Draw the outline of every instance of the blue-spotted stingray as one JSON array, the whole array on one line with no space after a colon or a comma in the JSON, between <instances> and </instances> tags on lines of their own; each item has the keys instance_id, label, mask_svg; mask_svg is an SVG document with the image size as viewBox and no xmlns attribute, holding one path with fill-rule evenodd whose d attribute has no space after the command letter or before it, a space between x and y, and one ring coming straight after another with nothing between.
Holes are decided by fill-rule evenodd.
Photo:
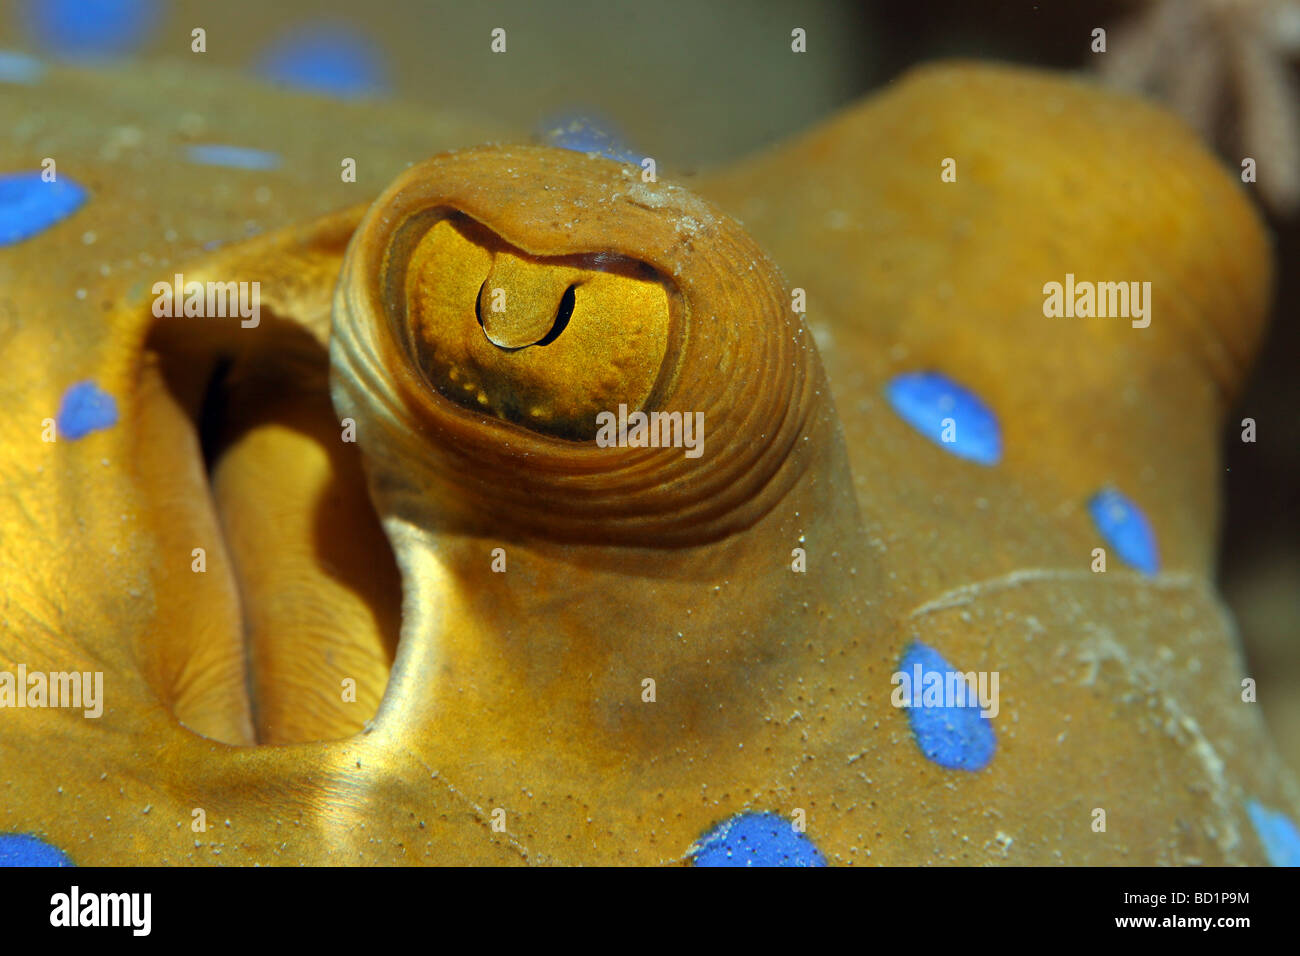
<instances>
[{"instance_id":1,"label":"blue-spotted stingray","mask_svg":"<svg viewBox=\"0 0 1300 956\"><path fill-rule=\"evenodd\" d=\"M1173 118L1142 102L1062 76L974 62L925 66L793 140L729 167L679 180L636 156L547 146L475 119L394 104L338 103L201 70L49 71L34 85L0 85L0 340L3 344L0 575L0 814L12 856L83 864L1253 864L1293 859L1298 791L1271 748L1228 615L1213 587L1220 426L1259 340L1271 297L1272 248L1245 189ZM1151 284L1144 325L1123 315L1048 315L1044 289L1067 281ZM954 673L946 687L993 691L974 703L921 690Z\"/></svg>"}]
</instances>

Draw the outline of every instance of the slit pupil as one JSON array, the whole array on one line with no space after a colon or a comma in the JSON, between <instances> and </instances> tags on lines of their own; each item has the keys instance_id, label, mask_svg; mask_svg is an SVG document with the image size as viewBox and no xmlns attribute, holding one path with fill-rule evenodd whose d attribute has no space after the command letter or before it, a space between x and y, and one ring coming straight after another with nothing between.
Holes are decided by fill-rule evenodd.
<instances>
[{"instance_id":1,"label":"slit pupil","mask_svg":"<svg viewBox=\"0 0 1300 956\"><path fill-rule=\"evenodd\" d=\"M568 325L576 304L576 285L571 285L566 290L562 297L555 321L550 331L535 344L539 346L546 346L555 341Z\"/></svg>"}]
</instances>

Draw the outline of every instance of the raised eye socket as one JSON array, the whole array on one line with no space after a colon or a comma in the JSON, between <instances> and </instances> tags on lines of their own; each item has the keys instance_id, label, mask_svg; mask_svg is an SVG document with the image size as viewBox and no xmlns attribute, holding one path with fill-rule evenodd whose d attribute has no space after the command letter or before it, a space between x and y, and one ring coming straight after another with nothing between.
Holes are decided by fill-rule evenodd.
<instances>
[{"instance_id":1,"label":"raised eye socket","mask_svg":"<svg viewBox=\"0 0 1300 956\"><path fill-rule=\"evenodd\" d=\"M543 338L532 344L538 346L545 346L554 342L567 326L572 315L576 300L576 285L570 285L562 296L558 312L550 330ZM480 289L475 308L476 314L480 327L484 327L483 308L483 294L488 284L486 279ZM498 346L507 351L515 351L519 348L529 347L525 345L513 347L505 346Z\"/></svg>"},{"instance_id":2,"label":"raised eye socket","mask_svg":"<svg viewBox=\"0 0 1300 956\"><path fill-rule=\"evenodd\" d=\"M428 384L443 397L458 404L549 435L577 441L593 440L598 429L597 416L625 405L629 411L645 408L673 374L665 367L677 298L672 285L643 263L610 253L553 257L533 256L467 216L452 213L436 220L412 247L405 271L406 320L417 362Z\"/></svg>"},{"instance_id":3,"label":"raised eye socket","mask_svg":"<svg viewBox=\"0 0 1300 956\"><path fill-rule=\"evenodd\" d=\"M720 540L762 519L839 441L815 350L776 268L736 222L680 186L640 183L620 165L556 149L493 146L444 154L409 170L395 181L354 231L335 292L330 348L334 407L358 420L371 488L384 513L415 526L433 509L456 530L587 544L602 542L640 548L673 548ZM635 412L660 413L658 435L680 415L682 445L633 442ZM686 421L707 423L707 451L685 447ZM613 446L605 440L610 416L620 424Z\"/></svg>"}]
</instances>

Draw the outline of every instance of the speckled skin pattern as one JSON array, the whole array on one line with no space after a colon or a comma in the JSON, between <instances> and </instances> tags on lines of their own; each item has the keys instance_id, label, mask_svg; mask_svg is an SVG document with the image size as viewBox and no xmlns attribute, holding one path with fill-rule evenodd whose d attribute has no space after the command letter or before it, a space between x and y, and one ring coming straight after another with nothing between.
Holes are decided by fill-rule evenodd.
<instances>
[{"instance_id":1,"label":"speckled skin pattern","mask_svg":"<svg viewBox=\"0 0 1300 956\"><path fill-rule=\"evenodd\" d=\"M361 216L407 165L452 148L521 139L456 116L291 95L219 74L49 72L39 90L0 85L0 171L36 170L47 155L91 194L74 216L0 252L0 408L8 432L0 456L0 669L103 671L104 716L59 709L0 710L0 831L36 835L79 864L689 863L694 842L742 811L806 817L806 838L829 864L1265 864L1247 801L1296 816L1300 795L1275 756L1257 709L1240 698L1244 672L1231 621L1210 584L1216 529L1216 435L1262 329L1272 277L1268 239L1239 187L1177 122L1143 104L1048 74L960 63L922 69L792 142L680 186L641 183L636 167L535 147L458 154L404 174L535 255L614 250L642 256L702 308L684 333L676 388L709 403L719 452L659 491L665 540L584 524L580 497L529 513L500 490L510 478L492 443L540 441L503 423L455 419L482 472L439 472L441 419L380 415L362 378L335 378L329 409L323 360L332 322L356 321L403 199L392 192ZM890 676L916 641L960 669L1001 674L995 754L981 770L948 769L927 759L891 693ZM1003 454L993 466L960 459L909 426L888 406L885 385L898 374L927 369L961 382L997 413ZM149 314L150 285L174 274L263 282L262 327L161 325ZM216 352L242 356L251 416L271 414L292 436L248 424L206 477L191 422ZM1042 285L1065 276L1154 283L1152 323L1044 317ZM1101 541L1086 506L1108 484L1140 504L1160 543L1161 571L1142 576L1113 555L1105 574L1089 568ZM41 441L66 389L87 379L117 399L119 422L77 440ZM726 468L759 504L693 538L673 511L672 488L692 505ZM205 142L260 148L283 157L277 169L242 170L187 164L185 146ZM769 417L745 425L754 454L773 452L772 435L797 435L760 489L745 485L744 442L726 429L752 407ZM278 641L276 596L292 592L331 611ZM350 411L359 423L358 445L338 448L338 420ZM341 709L334 688L353 674L358 702ZM295 579L258 598L258 584L289 568ZM254 489L280 504L253 522ZM370 493L375 527L349 510ZM794 288L807 291L806 320L789 309ZM340 181L342 158L357 159L357 183ZM195 575L190 550L208 547L207 571ZM943 158L957 159L957 182L940 180ZM348 541L322 574L320 550ZM498 546L511 562L503 575L490 570ZM806 549L807 572L790 569L794 548Z\"/></svg>"}]
</instances>

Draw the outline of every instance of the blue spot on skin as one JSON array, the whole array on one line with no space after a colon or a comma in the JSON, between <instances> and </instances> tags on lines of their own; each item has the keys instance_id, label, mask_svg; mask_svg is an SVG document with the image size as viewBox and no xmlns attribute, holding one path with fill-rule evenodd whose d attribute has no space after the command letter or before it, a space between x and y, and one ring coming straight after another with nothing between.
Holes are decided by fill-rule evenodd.
<instances>
[{"instance_id":1,"label":"blue spot on skin","mask_svg":"<svg viewBox=\"0 0 1300 956\"><path fill-rule=\"evenodd\" d=\"M1248 813L1261 843L1265 850L1271 865L1279 867L1300 867L1300 831L1287 815L1281 812L1269 810L1253 799L1247 802Z\"/></svg>"},{"instance_id":2,"label":"blue spot on skin","mask_svg":"<svg viewBox=\"0 0 1300 956\"><path fill-rule=\"evenodd\" d=\"M1154 531L1142 511L1129 499L1114 489L1104 489L1089 499L1088 508L1094 523L1104 540L1125 562L1147 575L1155 575L1159 570L1159 558Z\"/></svg>"},{"instance_id":3,"label":"blue spot on skin","mask_svg":"<svg viewBox=\"0 0 1300 956\"><path fill-rule=\"evenodd\" d=\"M157 0L27 0L23 8L25 24L35 43L40 47L60 57L77 60L91 60L118 57L131 52L143 44L157 20Z\"/></svg>"},{"instance_id":4,"label":"blue spot on skin","mask_svg":"<svg viewBox=\"0 0 1300 956\"><path fill-rule=\"evenodd\" d=\"M954 455L988 466L996 465L1001 459L1001 435L996 414L974 394L942 374L935 372L918 372L898 375L886 386L886 396L899 416L926 437ZM953 441L943 441L945 419L953 419Z\"/></svg>"},{"instance_id":5,"label":"blue spot on skin","mask_svg":"<svg viewBox=\"0 0 1300 956\"><path fill-rule=\"evenodd\" d=\"M250 170L269 170L277 168L281 161L280 156L275 153L256 149L224 145L193 145L187 148L187 157L192 163Z\"/></svg>"},{"instance_id":6,"label":"blue spot on skin","mask_svg":"<svg viewBox=\"0 0 1300 956\"><path fill-rule=\"evenodd\" d=\"M72 863L62 851L46 843L35 837L23 834L0 834L0 867L72 867Z\"/></svg>"},{"instance_id":7,"label":"blue spot on skin","mask_svg":"<svg viewBox=\"0 0 1300 956\"><path fill-rule=\"evenodd\" d=\"M940 706L913 706L923 704L926 675L934 672L948 686L948 673L958 673L935 649L915 641L906 650L900 662L900 671L907 675L911 693L903 699L908 708L909 723L918 747L929 760L948 769L977 771L990 764L996 749L996 734L989 718L982 715L975 689L968 686L965 707L949 701L945 693ZM918 664L922 682L918 684L916 678Z\"/></svg>"},{"instance_id":8,"label":"blue spot on skin","mask_svg":"<svg viewBox=\"0 0 1300 956\"><path fill-rule=\"evenodd\" d=\"M569 113L557 116L542 125L540 134L543 144L584 153L595 153L618 162L640 165L644 157L631 150L621 132L608 120L590 113Z\"/></svg>"},{"instance_id":9,"label":"blue spot on skin","mask_svg":"<svg viewBox=\"0 0 1300 956\"><path fill-rule=\"evenodd\" d=\"M116 402L112 396L101 390L91 380L72 385L64 394L56 421L59 436L77 440L95 431L109 428L116 424L118 417Z\"/></svg>"},{"instance_id":10,"label":"blue spot on skin","mask_svg":"<svg viewBox=\"0 0 1300 956\"><path fill-rule=\"evenodd\" d=\"M295 88L345 99L381 95L387 88L383 58L372 44L347 28L332 26L312 26L304 29L275 43L261 58L258 72L269 80Z\"/></svg>"},{"instance_id":11,"label":"blue spot on skin","mask_svg":"<svg viewBox=\"0 0 1300 956\"><path fill-rule=\"evenodd\" d=\"M700 867L775 867L826 866L826 860L806 835L795 830L790 821L772 813L746 812L720 824L708 832L693 848L694 864Z\"/></svg>"},{"instance_id":12,"label":"blue spot on skin","mask_svg":"<svg viewBox=\"0 0 1300 956\"><path fill-rule=\"evenodd\" d=\"M29 85L37 83L44 74L44 65L36 58L17 52L0 50L0 83L9 83Z\"/></svg>"},{"instance_id":13,"label":"blue spot on skin","mask_svg":"<svg viewBox=\"0 0 1300 956\"><path fill-rule=\"evenodd\" d=\"M88 194L84 188L63 176L52 182L43 182L39 170L0 175L0 246L13 244L32 237L71 215L85 203Z\"/></svg>"}]
</instances>

